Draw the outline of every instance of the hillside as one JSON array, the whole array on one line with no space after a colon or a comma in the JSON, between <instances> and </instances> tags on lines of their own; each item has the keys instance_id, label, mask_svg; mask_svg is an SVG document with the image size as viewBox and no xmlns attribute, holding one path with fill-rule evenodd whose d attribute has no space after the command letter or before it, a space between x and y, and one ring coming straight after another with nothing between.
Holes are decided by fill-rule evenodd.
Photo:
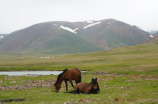
<instances>
[{"instance_id":1,"label":"hillside","mask_svg":"<svg viewBox=\"0 0 158 104\"><path fill-rule=\"evenodd\" d=\"M153 36L156 36L158 33L158 31L156 30L152 30L148 32Z\"/></svg>"},{"instance_id":2,"label":"hillside","mask_svg":"<svg viewBox=\"0 0 158 104\"><path fill-rule=\"evenodd\" d=\"M0 34L0 40L7 36L9 34Z\"/></svg>"},{"instance_id":3,"label":"hillside","mask_svg":"<svg viewBox=\"0 0 158 104\"><path fill-rule=\"evenodd\" d=\"M0 50L1 52L10 51L27 51L48 53L57 54L76 53L78 53L98 51L104 50L104 49L86 40L79 36L65 30L58 28L57 28L52 24L43 23L35 25L34 25L25 29L17 31L12 33L2 40L0 42Z\"/></svg>"},{"instance_id":4,"label":"hillside","mask_svg":"<svg viewBox=\"0 0 158 104\"><path fill-rule=\"evenodd\" d=\"M135 26L131 26L125 23L112 19L106 19L108 20L95 21L73 22L55 21L36 24L21 30L16 31L10 34L4 38L0 40L0 52L16 51L25 51L43 53L61 54L74 53L81 53L88 52L101 51L106 49L115 48L113 47L127 46L144 43L145 42L150 39L150 36L144 31Z\"/></svg>"},{"instance_id":5,"label":"hillside","mask_svg":"<svg viewBox=\"0 0 158 104\"><path fill-rule=\"evenodd\" d=\"M97 44L105 48L106 49L114 48L115 47L128 46L138 44L144 43L146 41L150 39L149 33L146 32L135 26L132 26L128 24L124 23L123 22L112 19L107 19L109 20L103 20L97 25L90 27L86 29L82 29L78 30L78 34L79 34L92 42Z\"/></svg>"},{"instance_id":6,"label":"hillside","mask_svg":"<svg viewBox=\"0 0 158 104\"><path fill-rule=\"evenodd\" d=\"M154 42L158 41L158 34L156 35L151 39L147 41L149 42Z\"/></svg>"},{"instance_id":7,"label":"hillside","mask_svg":"<svg viewBox=\"0 0 158 104\"><path fill-rule=\"evenodd\" d=\"M158 31L152 34L154 36L158 35Z\"/></svg>"}]
</instances>

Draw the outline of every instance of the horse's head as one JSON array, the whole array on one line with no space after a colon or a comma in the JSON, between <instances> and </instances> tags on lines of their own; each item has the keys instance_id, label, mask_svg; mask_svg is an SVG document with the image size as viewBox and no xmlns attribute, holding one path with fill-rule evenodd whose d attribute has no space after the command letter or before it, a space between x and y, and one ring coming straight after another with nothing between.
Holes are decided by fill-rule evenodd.
<instances>
[{"instance_id":1,"label":"horse's head","mask_svg":"<svg viewBox=\"0 0 158 104\"><path fill-rule=\"evenodd\" d=\"M57 91L58 93L61 87L61 84L60 84L56 82L57 83L54 83L56 93Z\"/></svg>"},{"instance_id":2,"label":"horse's head","mask_svg":"<svg viewBox=\"0 0 158 104\"><path fill-rule=\"evenodd\" d=\"M58 75L56 83L54 83L55 88L56 87L55 91L58 92L59 92L59 91L61 87L61 83L57 82L61 79L61 80L64 80L60 78L62 78L63 74L69 69L65 69L63 72Z\"/></svg>"},{"instance_id":3,"label":"horse's head","mask_svg":"<svg viewBox=\"0 0 158 104\"><path fill-rule=\"evenodd\" d=\"M92 83L94 87L94 90L98 91L98 85L97 78L95 78L93 79L92 77Z\"/></svg>"}]
</instances>

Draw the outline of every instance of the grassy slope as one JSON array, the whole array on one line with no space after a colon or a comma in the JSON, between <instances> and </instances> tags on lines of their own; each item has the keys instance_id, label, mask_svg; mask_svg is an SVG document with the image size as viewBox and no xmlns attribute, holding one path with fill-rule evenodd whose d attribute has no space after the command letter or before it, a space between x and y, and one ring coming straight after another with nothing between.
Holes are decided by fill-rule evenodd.
<instances>
[{"instance_id":1,"label":"grassy slope","mask_svg":"<svg viewBox=\"0 0 158 104\"><path fill-rule=\"evenodd\" d=\"M13 46L14 48L14 44L11 43L15 43L15 49L11 51L20 51L24 53L28 53L45 54L51 54L55 55L60 54L65 54L80 53L84 53L97 51L101 51L105 50L104 48L93 43L85 39L78 35L72 33L65 30L63 30L56 28L52 28L42 27L37 29L40 31L36 32L38 30L36 29L32 32L29 35L25 33L25 31L20 34L13 33L7 37L9 39L14 37L15 38L14 41L10 42L10 43L8 46L12 49ZM22 39L20 38L18 38L18 42L15 37L21 37L17 35L21 35L22 33ZM51 35L54 34L54 36ZM1 42L0 45L2 44ZM61 35L58 35L59 34ZM25 39L26 38L28 39Z\"/></svg>"},{"instance_id":2,"label":"grassy slope","mask_svg":"<svg viewBox=\"0 0 158 104\"><path fill-rule=\"evenodd\" d=\"M4 99L15 98L23 98L27 100L23 102L11 102L14 103L46 103L46 104L53 103L73 102L78 103L82 103L85 101L92 103L132 103L136 104L141 103L151 103L156 104L158 101L158 68L158 51L156 43L147 43L149 44L138 45L129 47L115 48L110 50L106 52L98 52L83 54L78 54L55 56L55 59L40 59L40 55L31 56L25 55L10 55L8 56L1 54L0 66L0 70L58 70L62 70L65 68L70 68L77 67L81 70L87 70L88 72L82 76L82 82L90 82L92 77L98 77L99 81L100 88L101 90L99 94L83 95L74 95L70 93L65 93L65 87L62 87L59 93L55 93L53 88L33 88L29 90L16 90L1 91L0 96L0 100ZM4 83L0 83L0 85L4 85L8 86L13 85L10 81L15 80L17 81L22 80L39 80L56 79L57 76L42 76L32 78L26 77L13 77L10 79L6 79L5 76L0 76L0 79L5 81ZM69 85L69 91L73 91L72 87ZM103 74L96 74L101 72Z\"/></svg>"},{"instance_id":3,"label":"grassy slope","mask_svg":"<svg viewBox=\"0 0 158 104\"><path fill-rule=\"evenodd\" d=\"M105 49L92 43L86 40L79 36L66 31L62 31L58 37L56 37L52 40L48 41L46 46L44 48L46 49L39 50L37 50L41 52L39 53L50 54L63 54L78 53L84 53L98 51L102 51Z\"/></svg>"},{"instance_id":4,"label":"grassy slope","mask_svg":"<svg viewBox=\"0 0 158 104\"><path fill-rule=\"evenodd\" d=\"M0 46L1 52L12 51L24 51L33 50L37 52L41 51L45 49L44 53L45 51L45 54L47 50L51 53L58 54L56 53L63 54L68 54L68 52L73 53L79 52L80 53L89 52L104 50L103 48L96 45L71 32L67 31L56 26L54 26L54 24L50 22L51 23L42 23L34 25L18 31L13 32L1 41L0 42ZM79 47L77 51L77 49L72 51L73 50L71 49L75 47ZM70 50L68 51L64 52L66 51L64 50Z\"/></svg>"}]
</instances>

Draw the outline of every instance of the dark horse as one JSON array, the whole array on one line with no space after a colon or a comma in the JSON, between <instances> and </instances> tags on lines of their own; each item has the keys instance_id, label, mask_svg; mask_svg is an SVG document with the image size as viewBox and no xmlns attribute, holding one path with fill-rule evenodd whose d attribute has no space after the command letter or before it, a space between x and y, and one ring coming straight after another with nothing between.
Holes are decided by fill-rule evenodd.
<instances>
[{"instance_id":1,"label":"dark horse","mask_svg":"<svg viewBox=\"0 0 158 104\"><path fill-rule=\"evenodd\" d=\"M75 95L77 93L84 93L88 94L93 93L98 93L100 90L97 80L97 78L93 79L92 77L92 81L89 83L82 83L82 82L77 84L74 91Z\"/></svg>"},{"instance_id":2,"label":"dark horse","mask_svg":"<svg viewBox=\"0 0 158 104\"><path fill-rule=\"evenodd\" d=\"M67 85L67 81L69 81L74 89L74 86L72 82L72 80L75 80L76 84L81 82L81 73L79 69L78 68L74 68L69 70L67 69L63 70L63 72L58 75L56 83L54 83L55 88L56 87L55 91L58 92L59 92L59 91L61 87L61 83L64 81L65 81L66 87L66 91L68 91Z\"/></svg>"}]
</instances>

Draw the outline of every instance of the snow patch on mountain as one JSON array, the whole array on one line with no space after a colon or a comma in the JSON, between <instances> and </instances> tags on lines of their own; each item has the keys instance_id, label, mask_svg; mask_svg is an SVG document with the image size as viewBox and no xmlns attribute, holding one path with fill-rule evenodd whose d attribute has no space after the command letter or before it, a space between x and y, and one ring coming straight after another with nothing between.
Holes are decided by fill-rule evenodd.
<instances>
[{"instance_id":1,"label":"snow patch on mountain","mask_svg":"<svg viewBox=\"0 0 158 104\"><path fill-rule=\"evenodd\" d=\"M90 20L88 21L86 22L88 23L92 23L94 22Z\"/></svg>"},{"instance_id":2,"label":"snow patch on mountain","mask_svg":"<svg viewBox=\"0 0 158 104\"><path fill-rule=\"evenodd\" d=\"M4 38L3 36L0 36L0 40Z\"/></svg>"},{"instance_id":3,"label":"snow patch on mountain","mask_svg":"<svg viewBox=\"0 0 158 104\"><path fill-rule=\"evenodd\" d=\"M53 26L58 26L58 24L53 24Z\"/></svg>"},{"instance_id":4,"label":"snow patch on mountain","mask_svg":"<svg viewBox=\"0 0 158 104\"><path fill-rule=\"evenodd\" d=\"M64 29L76 34L78 32L74 32L79 28L75 28L74 30L68 27L61 25L60 28Z\"/></svg>"},{"instance_id":5,"label":"snow patch on mountain","mask_svg":"<svg viewBox=\"0 0 158 104\"><path fill-rule=\"evenodd\" d=\"M100 21L98 22L93 23L86 25L88 26L83 27L83 29L85 29L93 26L101 23Z\"/></svg>"},{"instance_id":6,"label":"snow patch on mountain","mask_svg":"<svg viewBox=\"0 0 158 104\"><path fill-rule=\"evenodd\" d=\"M53 26L63 29L76 34L78 32L74 32L79 28L72 29L69 27L64 26L59 24L53 24Z\"/></svg>"},{"instance_id":7,"label":"snow patch on mountain","mask_svg":"<svg viewBox=\"0 0 158 104\"><path fill-rule=\"evenodd\" d=\"M1 39L5 37L1 36L0 36Z\"/></svg>"},{"instance_id":8,"label":"snow patch on mountain","mask_svg":"<svg viewBox=\"0 0 158 104\"><path fill-rule=\"evenodd\" d=\"M151 35L149 36L152 38L155 36Z\"/></svg>"}]
</instances>

